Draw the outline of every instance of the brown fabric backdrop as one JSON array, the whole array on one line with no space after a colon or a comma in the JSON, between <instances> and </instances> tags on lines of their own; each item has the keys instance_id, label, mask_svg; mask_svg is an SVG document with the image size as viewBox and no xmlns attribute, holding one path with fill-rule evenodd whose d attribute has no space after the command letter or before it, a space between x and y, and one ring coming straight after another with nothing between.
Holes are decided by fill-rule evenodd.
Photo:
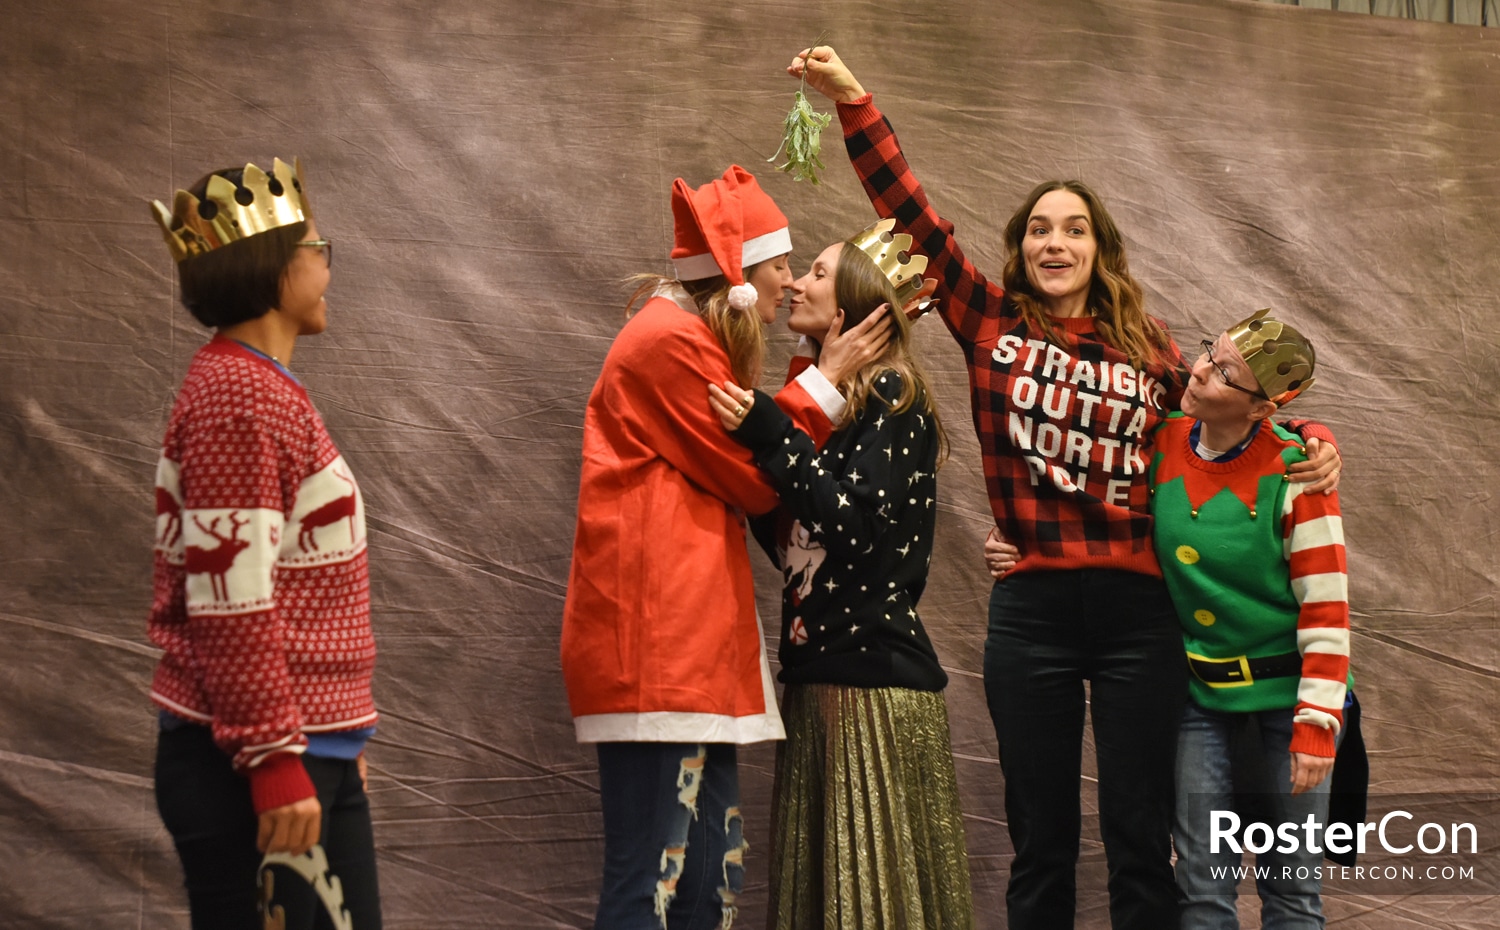
<instances>
[{"instance_id":1,"label":"brown fabric backdrop","mask_svg":"<svg viewBox=\"0 0 1500 930\"><path fill-rule=\"evenodd\" d=\"M1000 268L998 229L1027 189L1048 176L1082 177L1104 192L1154 311L1190 340L1265 305L1283 309L1320 347L1319 387L1292 410L1327 421L1343 441L1355 655L1377 790L1437 793L1497 785L1496 392L1500 315L1500 43L1494 31L1220 0L887 4L769 0L741 3L433 0L319 4L9 0L0 14L0 255L0 509L10 525L0 549L0 925L18 928L187 927L179 870L151 794L154 719L146 695L155 652L146 644L154 460L175 387L203 334L173 299L174 270L145 206L213 167L301 155L323 232L338 241L329 334L302 342L294 362L368 494L381 728L369 756L387 918L390 928L585 927L591 920L601 848L593 754L574 743L558 669L557 638L573 527L583 405L620 318L623 275L668 267L671 179L703 183L733 161L752 167L791 217L801 262L871 216L834 131L826 137L826 185L796 184L766 167L794 88L780 68L824 29L893 119L917 171L982 268ZM1002 927L1007 860L1001 781L980 678L987 585L978 551L988 522L960 355L936 320L919 332L954 442L924 614L953 680L948 696L982 926ZM1331 896L1336 927L1492 927L1493 898ZM763 923L770 747L743 753L750 860L743 927ZM1102 850L1090 815L1080 872L1080 926L1107 926ZM774 579L761 563L763 613L774 618ZM774 368L792 343L780 329Z\"/></svg>"}]
</instances>

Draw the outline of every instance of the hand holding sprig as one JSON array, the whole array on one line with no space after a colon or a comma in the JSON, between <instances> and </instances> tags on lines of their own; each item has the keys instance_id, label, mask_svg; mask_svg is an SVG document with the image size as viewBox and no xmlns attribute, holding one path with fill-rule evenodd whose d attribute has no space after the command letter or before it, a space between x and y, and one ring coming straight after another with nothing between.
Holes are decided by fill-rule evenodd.
<instances>
[{"instance_id":1,"label":"hand holding sprig","mask_svg":"<svg viewBox=\"0 0 1500 930\"><path fill-rule=\"evenodd\" d=\"M866 92L832 47L823 45L819 45L799 52L786 71L793 77L802 79L824 96L835 103L847 103L864 96Z\"/></svg>"}]
</instances>

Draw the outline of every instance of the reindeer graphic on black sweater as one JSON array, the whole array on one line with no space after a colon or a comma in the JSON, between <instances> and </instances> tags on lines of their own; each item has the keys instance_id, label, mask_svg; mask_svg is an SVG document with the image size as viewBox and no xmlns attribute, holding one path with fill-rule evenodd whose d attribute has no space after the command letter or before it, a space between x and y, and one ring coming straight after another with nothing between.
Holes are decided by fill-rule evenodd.
<instances>
[{"instance_id":1,"label":"reindeer graphic on black sweater","mask_svg":"<svg viewBox=\"0 0 1500 930\"><path fill-rule=\"evenodd\" d=\"M784 585L794 605L798 605L811 593L815 574L823 563L827 555L825 547L820 543L812 540L810 532L798 521L793 521L787 537L786 548L779 553L784 579Z\"/></svg>"}]
</instances>

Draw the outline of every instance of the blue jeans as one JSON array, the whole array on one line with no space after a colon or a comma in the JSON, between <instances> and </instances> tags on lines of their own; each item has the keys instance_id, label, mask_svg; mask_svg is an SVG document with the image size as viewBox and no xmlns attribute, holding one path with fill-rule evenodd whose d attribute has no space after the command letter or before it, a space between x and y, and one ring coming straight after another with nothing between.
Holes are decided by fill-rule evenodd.
<instances>
[{"instance_id":1,"label":"blue jeans","mask_svg":"<svg viewBox=\"0 0 1500 930\"><path fill-rule=\"evenodd\" d=\"M1100 827L1107 860L1111 923L1114 930L1164 930L1178 923L1178 893L1171 866L1172 785L1178 726L1188 683L1180 629L1165 583L1159 578L1121 570L1082 569L1021 573L997 583L992 591L984 665L986 697L998 740L1009 832L1015 851L1007 892L1008 926L1014 930L1065 930L1074 926L1080 831L1081 748L1086 705L1084 681L1091 683L1091 709L1098 769Z\"/></svg>"},{"instance_id":2,"label":"blue jeans","mask_svg":"<svg viewBox=\"0 0 1500 930\"><path fill-rule=\"evenodd\" d=\"M595 923L596 930L709 930L721 926L727 930L737 914L737 897L742 889L744 844L739 799L736 746L727 744L627 743L597 744L605 838L603 885Z\"/></svg>"},{"instance_id":3,"label":"blue jeans","mask_svg":"<svg viewBox=\"0 0 1500 930\"><path fill-rule=\"evenodd\" d=\"M1220 713L1202 708L1189 699L1182 718L1177 758L1177 809L1174 836L1178 858L1175 876L1185 898L1181 927L1185 930L1233 930L1238 927L1235 868L1241 867L1241 854L1221 840L1218 854L1211 852L1212 811L1235 811L1236 773L1242 790L1249 786L1265 810L1239 816L1242 824L1262 819L1274 829L1283 823L1304 824L1310 814L1319 825L1326 823L1331 777L1296 797L1290 794L1290 751L1293 715L1291 708L1247 714ZM1269 850L1256 855L1256 885L1262 904L1262 929L1323 928L1318 871L1323 853L1309 852L1305 830L1297 830L1297 852L1279 852L1276 848L1288 846L1279 837ZM1232 744L1237 730L1251 740L1248 752ZM1251 762L1236 768L1235 758ZM1255 839L1257 847L1267 840L1262 836ZM1321 849L1321 833L1315 833Z\"/></svg>"}]
</instances>

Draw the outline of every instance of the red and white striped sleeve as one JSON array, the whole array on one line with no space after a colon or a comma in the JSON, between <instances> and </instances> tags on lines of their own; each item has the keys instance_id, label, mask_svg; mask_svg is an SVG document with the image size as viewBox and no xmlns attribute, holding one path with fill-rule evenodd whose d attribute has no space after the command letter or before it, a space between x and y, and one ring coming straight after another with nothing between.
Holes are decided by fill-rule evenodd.
<instances>
[{"instance_id":1,"label":"red and white striped sleeve","mask_svg":"<svg viewBox=\"0 0 1500 930\"><path fill-rule=\"evenodd\" d=\"M1292 592L1300 604L1297 628L1297 646L1303 660L1296 707L1290 751L1325 757L1335 756L1336 739L1343 722L1342 714L1349 670L1350 636L1346 555L1338 494L1305 494L1303 484L1291 483L1288 487L1283 513L1284 554L1288 562Z\"/></svg>"}]
</instances>

